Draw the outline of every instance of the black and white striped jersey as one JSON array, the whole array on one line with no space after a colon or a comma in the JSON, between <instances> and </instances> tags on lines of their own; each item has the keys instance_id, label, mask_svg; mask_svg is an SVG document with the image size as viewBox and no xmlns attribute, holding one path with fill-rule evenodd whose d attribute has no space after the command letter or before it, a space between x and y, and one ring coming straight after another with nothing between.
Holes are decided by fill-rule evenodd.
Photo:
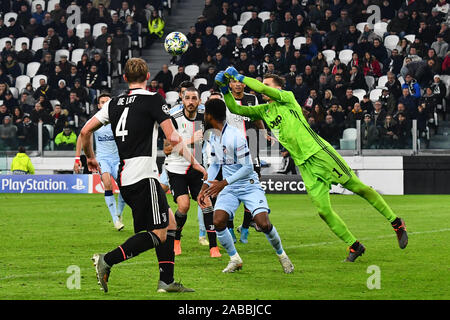
<instances>
[{"instance_id":1,"label":"black and white striped jersey","mask_svg":"<svg viewBox=\"0 0 450 320\"><path fill-rule=\"evenodd\" d=\"M250 118L243 116L231 113L227 107L226 114L226 119L228 124L235 127L239 129L244 136L246 136L246 131L251 128L255 128L253 122ZM243 99L235 99L237 103L243 106L255 106L259 104L256 96L248 93L244 93Z\"/></svg>"},{"instance_id":2,"label":"black and white striped jersey","mask_svg":"<svg viewBox=\"0 0 450 320\"><path fill-rule=\"evenodd\" d=\"M196 118L192 119L187 118L183 108L173 113L171 112L172 121L177 131L182 137L184 141L189 141L193 136L196 131L200 130L204 131L204 109L198 108ZM182 174L186 174L191 165L184 157L175 152L174 152L166 157L165 164L165 169L171 173ZM201 159L202 143L198 142L187 146L189 150L197 159Z\"/></svg>"},{"instance_id":3,"label":"black and white striped jersey","mask_svg":"<svg viewBox=\"0 0 450 320\"><path fill-rule=\"evenodd\" d=\"M120 158L119 175L119 179L118 183L123 186L131 185L145 178L154 178L158 179L158 168L156 163L157 155L158 124L170 118L167 112L168 108L164 99L160 94L142 89L130 89L125 93L108 101L95 116L103 124L111 123L111 126L118 149Z\"/></svg>"}]
</instances>

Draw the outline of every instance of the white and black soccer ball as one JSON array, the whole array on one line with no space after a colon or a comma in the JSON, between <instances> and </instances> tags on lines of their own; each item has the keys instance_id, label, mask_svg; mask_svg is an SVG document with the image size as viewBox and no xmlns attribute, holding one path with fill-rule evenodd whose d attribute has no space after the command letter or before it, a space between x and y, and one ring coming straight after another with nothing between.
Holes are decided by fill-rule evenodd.
<instances>
[{"instance_id":1,"label":"white and black soccer ball","mask_svg":"<svg viewBox=\"0 0 450 320\"><path fill-rule=\"evenodd\" d=\"M169 34L168 34L166 38L165 39L164 46L166 51L170 54L174 56L176 56L181 55L187 51L189 44L189 42L184 34L180 32L173 32Z\"/></svg>"}]
</instances>

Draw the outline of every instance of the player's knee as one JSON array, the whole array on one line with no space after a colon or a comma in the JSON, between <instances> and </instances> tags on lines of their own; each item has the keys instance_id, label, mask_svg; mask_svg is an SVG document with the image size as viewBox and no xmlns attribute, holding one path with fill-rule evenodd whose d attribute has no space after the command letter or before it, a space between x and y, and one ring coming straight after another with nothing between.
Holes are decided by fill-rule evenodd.
<instances>
[{"instance_id":1,"label":"player's knee","mask_svg":"<svg viewBox=\"0 0 450 320\"><path fill-rule=\"evenodd\" d=\"M227 226L227 220L216 216L217 215L214 215L213 222L214 225L216 230L224 230Z\"/></svg>"},{"instance_id":2,"label":"player's knee","mask_svg":"<svg viewBox=\"0 0 450 320\"><path fill-rule=\"evenodd\" d=\"M261 230L261 231L265 233L269 233L270 232L272 228L272 224L268 221L260 223L257 223L257 225Z\"/></svg>"}]
</instances>

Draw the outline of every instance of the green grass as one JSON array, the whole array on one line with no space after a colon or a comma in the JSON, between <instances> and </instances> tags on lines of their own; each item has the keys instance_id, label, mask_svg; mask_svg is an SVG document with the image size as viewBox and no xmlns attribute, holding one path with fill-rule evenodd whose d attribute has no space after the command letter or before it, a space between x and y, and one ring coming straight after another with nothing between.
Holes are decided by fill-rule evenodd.
<instances>
[{"instance_id":1,"label":"green grass","mask_svg":"<svg viewBox=\"0 0 450 320\"><path fill-rule=\"evenodd\" d=\"M132 233L132 221L129 207L125 212L125 231L117 232L113 227L102 195L12 195L0 194L0 299L219 299L223 300L248 299L450 299L450 205L450 196L385 196L386 200L398 214L406 220L410 238L408 248L399 250L395 235L387 221L359 197L332 195L333 205L350 229L366 246L367 252L353 264L342 262L346 255L346 245L335 237L316 213L308 197L304 195L267 195L272 211L270 217L280 234L285 249L296 267L294 274L284 274L276 256L263 234L251 230L248 244L237 243L237 248L244 261L243 270L233 274L220 273L229 260L224 249L222 258L215 259L209 258L209 249L199 245L196 206L192 206L182 241L183 254L176 257L175 278L196 289L196 293L176 294L156 294L156 287L159 276L154 249L113 268L109 283L110 291L106 294L100 291L90 259L93 253L109 251L125 241ZM66 284L69 275L66 271L71 264L81 267L81 289L68 290ZM366 285L368 277L367 267L377 265L381 271L381 289L369 290ZM236 226L242 222L242 210L238 210ZM169 196L170 205L175 208Z\"/></svg>"}]
</instances>

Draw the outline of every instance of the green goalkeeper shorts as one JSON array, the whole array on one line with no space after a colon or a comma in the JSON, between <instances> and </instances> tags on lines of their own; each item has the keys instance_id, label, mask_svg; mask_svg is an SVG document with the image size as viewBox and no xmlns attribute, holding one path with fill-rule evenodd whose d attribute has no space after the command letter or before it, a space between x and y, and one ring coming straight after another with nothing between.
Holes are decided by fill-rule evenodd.
<instances>
[{"instance_id":1,"label":"green goalkeeper shorts","mask_svg":"<svg viewBox=\"0 0 450 320\"><path fill-rule=\"evenodd\" d=\"M350 168L341 156L333 149L324 148L310 157L301 165L299 167L302 178L305 184L306 189L309 195L314 199L328 194L332 184L339 184L343 185L353 177L357 177L355 174Z\"/></svg>"}]
</instances>

